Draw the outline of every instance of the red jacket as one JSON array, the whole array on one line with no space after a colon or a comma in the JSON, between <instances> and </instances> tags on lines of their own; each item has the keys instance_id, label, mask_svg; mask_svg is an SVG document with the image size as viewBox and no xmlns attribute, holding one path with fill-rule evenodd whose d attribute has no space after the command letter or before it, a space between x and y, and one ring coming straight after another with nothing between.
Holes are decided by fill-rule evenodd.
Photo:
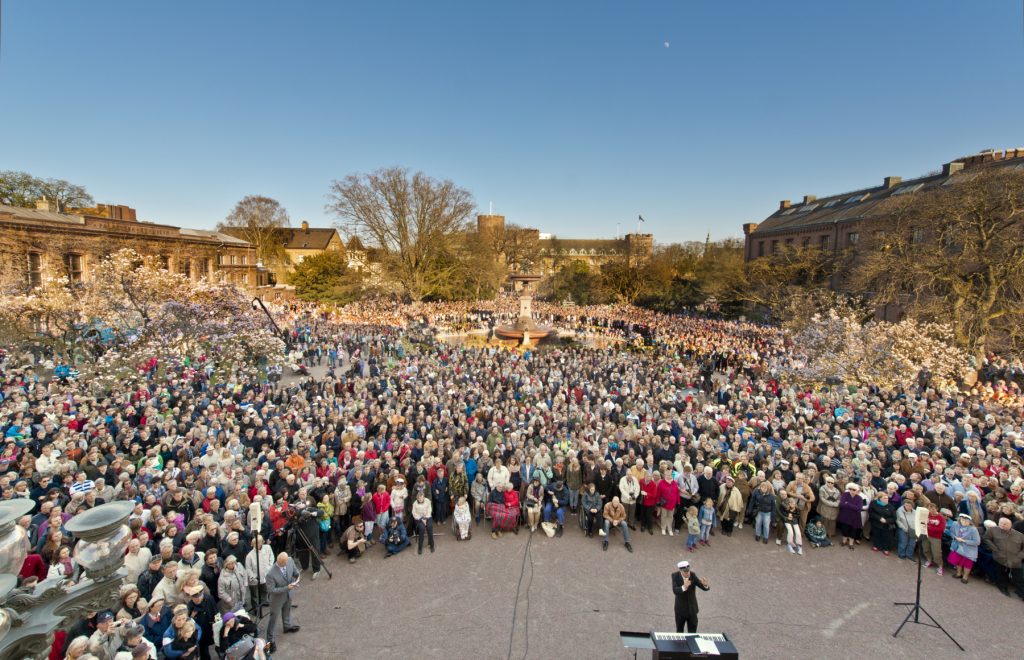
<instances>
[{"instance_id":1,"label":"red jacket","mask_svg":"<svg viewBox=\"0 0 1024 660\"><path fill-rule=\"evenodd\" d=\"M946 528L946 519L942 514L935 512L930 512L928 517L927 526L927 533L928 537L941 539Z\"/></svg>"},{"instance_id":2,"label":"red jacket","mask_svg":"<svg viewBox=\"0 0 1024 660\"><path fill-rule=\"evenodd\" d=\"M380 515L388 511L390 507L391 499L390 494L386 492L375 492L372 496L372 500L376 514Z\"/></svg>"},{"instance_id":3,"label":"red jacket","mask_svg":"<svg viewBox=\"0 0 1024 660\"><path fill-rule=\"evenodd\" d=\"M663 500L666 502L660 505L667 509L672 510L677 506L679 499L679 491L678 484L673 480L662 479L658 484L657 496L659 501Z\"/></svg>"},{"instance_id":4,"label":"red jacket","mask_svg":"<svg viewBox=\"0 0 1024 660\"><path fill-rule=\"evenodd\" d=\"M28 554L25 559L18 576L24 578L35 575L40 582L46 579L48 568L45 562L39 554Z\"/></svg>"},{"instance_id":5,"label":"red jacket","mask_svg":"<svg viewBox=\"0 0 1024 660\"><path fill-rule=\"evenodd\" d=\"M510 508L518 508L520 504L519 492L514 489L505 492L505 505Z\"/></svg>"},{"instance_id":6,"label":"red jacket","mask_svg":"<svg viewBox=\"0 0 1024 660\"><path fill-rule=\"evenodd\" d=\"M657 501L657 495L658 491L657 484L652 480L648 480L641 483L641 490L643 494L643 505L649 507L654 506Z\"/></svg>"},{"instance_id":7,"label":"red jacket","mask_svg":"<svg viewBox=\"0 0 1024 660\"><path fill-rule=\"evenodd\" d=\"M287 522L287 518L284 514L285 508L277 505L272 505L269 510L269 516L273 532L277 532L283 528Z\"/></svg>"}]
</instances>

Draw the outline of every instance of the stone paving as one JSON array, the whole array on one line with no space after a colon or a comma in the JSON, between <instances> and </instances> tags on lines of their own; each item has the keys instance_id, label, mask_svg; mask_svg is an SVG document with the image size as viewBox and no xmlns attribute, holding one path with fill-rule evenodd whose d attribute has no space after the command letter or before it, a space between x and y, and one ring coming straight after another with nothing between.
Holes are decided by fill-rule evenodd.
<instances>
[{"instance_id":1,"label":"stone paving","mask_svg":"<svg viewBox=\"0 0 1024 660\"><path fill-rule=\"evenodd\" d=\"M913 563L871 552L870 547L809 549L804 556L790 555L783 546L755 544L749 526L730 537L714 536L710 547L686 554L682 537L634 535L635 554L627 554L617 534L605 553L597 540L585 539L571 518L563 539L525 532L493 540L482 524L469 542L456 542L449 532L437 535L437 553L417 556L415 546L387 560L379 543L354 565L332 555L327 564L335 575L330 581L324 572L315 583L306 575L296 595L293 619L303 627L299 633L279 636L278 658L572 658L631 658L619 643L619 630L673 630L674 624L670 575L679 559L690 558L697 573L709 579L711 591L699 593L701 631L728 633L744 658L963 657L1022 657L1021 620L1024 602L1006 597L980 579L967 585L925 570L922 603L968 651L962 655L940 630L909 624L896 640L891 636L908 610L892 603L914 599L915 571Z\"/></svg>"}]
</instances>

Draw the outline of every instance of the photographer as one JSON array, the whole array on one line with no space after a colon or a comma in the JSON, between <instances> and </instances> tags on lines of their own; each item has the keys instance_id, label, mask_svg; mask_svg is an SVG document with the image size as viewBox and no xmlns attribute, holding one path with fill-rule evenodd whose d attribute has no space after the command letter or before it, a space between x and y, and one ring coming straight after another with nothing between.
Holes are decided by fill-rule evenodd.
<instances>
[{"instance_id":1,"label":"photographer","mask_svg":"<svg viewBox=\"0 0 1024 660\"><path fill-rule=\"evenodd\" d=\"M130 621L122 621L115 623L113 613L108 610L98 614L96 618L96 629L90 637L90 646L98 646L106 652L107 656L112 658L123 644L126 625Z\"/></svg>"},{"instance_id":2,"label":"photographer","mask_svg":"<svg viewBox=\"0 0 1024 660\"><path fill-rule=\"evenodd\" d=\"M355 522L343 533L341 540L342 549L338 552L340 556L343 552L347 554L349 563L354 563L362 554L366 548L367 540L364 534L365 525L362 520L357 518Z\"/></svg>"},{"instance_id":3,"label":"photographer","mask_svg":"<svg viewBox=\"0 0 1024 660\"><path fill-rule=\"evenodd\" d=\"M317 542L320 534L319 521L319 511L311 498L298 503L293 509L296 513L290 523L292 529L294 550L303 571L308 570L312 561L312 579L316 580L319 576L321 569L321 565Z\"/></svg>"},{"instance_id":4,"label":"photographer","mask_svg":"<svg viewBox=\"0 0 1024 660\"><path fill-rule=\"evenodd\" d=\"M392 517L389 522L385 545L386 552L385 558L397 554L406 548L411 545L405 526L401 523L397 517Z\"/></svg>"}]
</instances>

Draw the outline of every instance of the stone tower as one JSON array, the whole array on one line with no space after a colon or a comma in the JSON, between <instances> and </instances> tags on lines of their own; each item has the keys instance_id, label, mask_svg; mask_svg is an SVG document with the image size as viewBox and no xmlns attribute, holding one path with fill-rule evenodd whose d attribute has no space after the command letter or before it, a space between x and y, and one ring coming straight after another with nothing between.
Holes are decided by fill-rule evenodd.
<instances>
[{"instance_id":1,"label":"stone tower","mask_svg":"<svg viewBox=\"0 0 1024 660\"><path fill-rule=\"evenodd\" d=\"M477 216L477 230L480 235L488 234L493 236L502 232L505 225L505 217L502 215L486 214L481 214Z\"/></svg>"},{"instance_id":2,"label":"stone tower","mask_svg":"<svg viewBox=\"0 0 1024 660\"><path fill-rule=\"evenodd\" d=\"M633 263L643 263L650 259L653 253L653 234L644 234L632 233L626 235L625 239L630 262Z\"/></svg>"}]
</instances>

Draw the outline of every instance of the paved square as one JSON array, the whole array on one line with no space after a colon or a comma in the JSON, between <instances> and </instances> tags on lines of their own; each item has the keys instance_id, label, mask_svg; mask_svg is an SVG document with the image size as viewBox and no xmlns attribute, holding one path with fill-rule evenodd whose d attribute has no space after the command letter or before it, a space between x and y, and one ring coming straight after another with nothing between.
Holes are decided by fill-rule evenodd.
<instances>
[{"instance_id":1,"label":"paved square","mask_svg":"<svg viewBox=\"0 0 1024 660\"><path fill-rule=\"evenodd\" d=\"M438 536L436 553L417 556L415 546L385 561L379 544L354 566L332 558L333 580L305 581L296 598L295 620L303 626L299 634L278 637L283 658L372 658L395 657L446 658L630 658L617 639L619 630L674 630L670 575L679 559L689 558L700 575L709 578L711 591L699 593L701 631L728 633L744 658L963 657L1020 657L1019 637L1007 632L1019 629L1024 603L1006 597L980 580L967 585L925 570L922 603L968 651L963 656L939 630L909 624L896 640L891 635L907 612L892 602L913 600L915 570L911 562L883 556L862 545L852 552L844 548L810 549L803 557L789 554L783 546L754 544L751 528L736 531L733 537L714 536L710 547L686 554L681 537L635 535L635 554L627 554L617 533L605 553L597 540L585 539L571 520L562 539L524 532L493 541L482 524L471 541L457 544L450 535Z\"/></svg>"}]
</instances>

